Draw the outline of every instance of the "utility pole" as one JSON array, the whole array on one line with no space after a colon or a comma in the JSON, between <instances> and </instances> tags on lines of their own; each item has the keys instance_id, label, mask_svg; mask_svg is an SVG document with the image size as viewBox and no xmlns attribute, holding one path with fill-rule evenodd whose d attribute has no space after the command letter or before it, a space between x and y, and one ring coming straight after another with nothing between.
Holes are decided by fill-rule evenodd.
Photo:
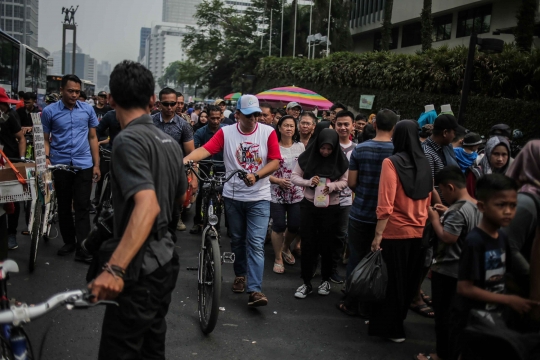
<instances>
[{"instance_id":1,"label":"utility pole","mask_svg":"<svg viewBox=\"0 0 540 360\"><path fill-rule=\"evenodd\" d=\"M280 52L280 58L282 57L283 41L283 33L284 15L284 8L285 0L282 0L282 9L281 26L281 35Z\"/></svg>"},{"instance_id":2,"label":"utility pole","mask_svg":"<svg viewBox=\"0 0 540 360\"><path fill-rule=\"evenodd\" d=\"M297 24L297 8L298 8L297 4L297 0L293 0L295 7L295 11L294 26L293 43L293 59L295 56L296 36Z\"/></svg>"},{"instance_id":3,"label":"utility pole","mask_svg":"<svg viewBox=\"0 0 540 360\"><path fill-rule=\"evenodd\" d=\"M331 10L332 0L330 0L329 5L328 23L327 40L326 55L328 58L329 54L329 51L330 35L331 14Z\"/></svg>"}]
</instances>

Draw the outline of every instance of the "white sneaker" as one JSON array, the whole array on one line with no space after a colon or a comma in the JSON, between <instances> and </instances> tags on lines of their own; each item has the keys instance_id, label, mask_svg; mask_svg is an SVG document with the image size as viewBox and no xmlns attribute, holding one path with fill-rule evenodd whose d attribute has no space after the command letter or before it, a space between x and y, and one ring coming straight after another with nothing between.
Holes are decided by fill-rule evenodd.
<instances>
[{"instance_id":1,"label":"white sneaker","mask_svg":"<svg viewBox=\"0 0 540 360\"><path fill-rule=\"evenodd\" d=\"M329 282L324 280L318 288L318 294L321 295L329 295L330 293L331 286Z\"/></svg>"},{"instance_id":2,"label":"white sneaker","mask_svg":"<svg viewBox=\"0 0 540 360\"><path fill-rule=\"evenodd\" d=\"M297 298L302 299L306 298L307 296L308 295L312 293L312 287L305 284L301 285L296 291L294 296Z\"/></svg>"},{"instance_id":3,"label":"white sneaker","mask_svg":"<svg viewBox=\"0 0 540 360\"><path fill-rule=\"evenodd\" d=\"M181 219L180 219L177 224L177 230L180 231L184 231L188 228L186 226Z\"/></svg>"}]
</instances>

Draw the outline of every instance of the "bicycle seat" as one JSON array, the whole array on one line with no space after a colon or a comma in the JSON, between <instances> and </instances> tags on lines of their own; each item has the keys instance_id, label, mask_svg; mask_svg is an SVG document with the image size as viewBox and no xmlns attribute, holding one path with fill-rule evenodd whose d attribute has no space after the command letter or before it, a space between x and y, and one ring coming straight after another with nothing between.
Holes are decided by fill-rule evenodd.
<instances>
[{"instance_id":1,"label":"bicycle seat","mask_svg":"<svg viewBox=\"0 0 540 360\"><path fill-rule=\"evenodd\" d=\"M7 279L6 278L9 273L17 273L19 272L19 268L16 262L12 260L8 259L0 263L1 278L3 279Z\"/></svg>"}]
</instances>

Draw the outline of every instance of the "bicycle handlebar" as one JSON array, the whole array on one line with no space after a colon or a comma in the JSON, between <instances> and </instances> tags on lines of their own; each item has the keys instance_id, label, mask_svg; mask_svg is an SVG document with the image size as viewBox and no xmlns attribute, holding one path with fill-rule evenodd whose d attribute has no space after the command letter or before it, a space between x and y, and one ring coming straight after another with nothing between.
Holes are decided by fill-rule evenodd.
<instances>
[{"instance_id":1,"label":"bicycle handlebar","mask_svg":"<svg viewBox=\"0 0 540 360\"><path fill-rule=\"evenodd\" d=\"M46 301L40 304L28 306L26 303L11 306L9 310L0 311L0 324L6 324L11 323L17 327L20 323L27 323L49 312L62 305L67 305L69 309L84 309L98 305L110 304L115 305L119 305L115 302L109 301L99 301L95 303L91 303L89 300L94 296L88 293L88 290L84 289L82 290L76 290L68 291L54 295Z\"/></svg>"},{"instance_id":2,"label":"bicycle handlebar","mask_svg":"<svg viewBox=\"0 0 540 360\"><path fill-rule=\"evenodd\" d=\"M196 170L191 172L202 182L211 183L227 183L236 173L243 181L248 173L242 169L238 169L234 171L226 178L213 176L213 177L208 176L203 170L199 168L199 172L204 174L206 177L202 177ZM194 161L190 161L186 164L187 170L194 170L193 162ZM211 163L213 164L219 161L210 160L206 160L206 163ZM218 162L223 163L222 160ZM205 161L204 159L201 163Z\"/></svg>"},{"instance_id":3,"label":"bicycle handlebar","mask_svg":"<svg viewBox=\"0 0 540 360\"><path fill-rule=\"evenodd\" d=\"M34 163L34 161L33 160L18 158L14 158L8 157L9 160L13 163Z\"/></svg>"},{"instance_id":4,"label":"bicycle handlebar","mask_svg":"<svg viewBox=\"0 0 540 360\"><path fill-rule=\"evenodd\" d=\"M75 171L82 170L82 168L77 166L66 165L60 164L56 164L58 165L48 165L48 167L47 168L54 171L55 170L59 170L72 171L77 170Z\"/></svg>"}]
</instances>

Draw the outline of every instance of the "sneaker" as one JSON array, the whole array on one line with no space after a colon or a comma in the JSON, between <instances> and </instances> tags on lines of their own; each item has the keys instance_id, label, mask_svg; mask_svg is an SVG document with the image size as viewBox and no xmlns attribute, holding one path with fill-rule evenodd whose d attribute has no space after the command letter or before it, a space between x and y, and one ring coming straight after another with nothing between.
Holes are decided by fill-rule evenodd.
<instances>
[{"instance_id":1,"label":"sneaker","mask_svg":"<svg viewBox=\"0 0 540 360\"><path fill-rule=\"evenodd\" d=\"M183 223L182 219L179 219L177 226L177 230L180 231L185 231L187 228L185 224Z\"/></svg>"},{"instance_id":2,"label":"sneaker","mask_svg":"<svg viewBox=\"0 0 540 360\"><path fill-rule=\"evenodd\" d=\"M336 270L330 277L330 281L336 284L340 284L344 283L344 281L343 276L342 278Z\"/></svg>"},{"instance_id":3,"label":"sneaker","mask_svg":"<svg viewBox=\"0 0 540 360\"><path fill-rule=\"evenodd\" d=\"M200 234L202 231L202 225L198 224L196 224L189 230L190 234Z\"/></svg>"},{"instance_id":4,"label":"sneaker","mask_svg":"<svg viewBox=\"0 0 540 360\"><path fill-rule=\"evenodd\" d=\"M62 256L63 256L67 255L76 251L76 245L74 244L65 244L63 247L58 250L57 255Z\"/></svg>"},{"instance_id":5,"label":"sneaker","mask_svg":"<svg viewBox=\"0 0 540 360\"><path fill-rule=\"evenodd\" d=\"M253 307L266 306L268 303L267 297L264 294L260 292L254 292L249 295L248 305L249 307Z\"/></svg>"},{"instance_id":6,"label":"sneaker","mask_svg":"<svg viewBox=\"0 0 540 360\"><path fill-rule=\"evenodd\" d=\"M84 262L84 263L91 264L93 259L93 256L87 251L83 249L78 249L75 255L75 261Z\"/></svg>"},{"instance_id":7,"label":"sneaker","mask_svg":"<svg viewBox=\"0 0 540 360\"><path fill-rule=\"evenodd\" d=\"M245 276L235 277L235 279L232 287L232 291L236 293L243 293L245 290L246 280Z\"/></svg>"},{"instance_id":8,"label":"sneaker","mask_svg":"<svg viewBox=\"0 0 540 360\"><path fill-rule=\"evenodd\" d=\"M294 296L297 298L302 299L306 298L307 296L308 295L312 293L312 286L310 285L303 284L303 285L299 287L296 291Z\"/></svg>"},{"instance_id":9,"label":"sneaker","mask_svg":"<svg viewBox=\"0 0 540 360\"><path fill-rule=\"evenodd\" d=\"M318 294L321 295L329 295L330 293L331 286L329 282L324 280L318 288Z\"/></svg>"},{"instance_id":10,"label":"sneaker","mask_svg":"<svg viewBox=\"0 0 540 360\"><path fill-rule=\"evenodd\" d=\"M11 250L17 249L18 247L16 236L15 234L9 234L8 237L8 249Z\"/></svg>"}]
</instances>

